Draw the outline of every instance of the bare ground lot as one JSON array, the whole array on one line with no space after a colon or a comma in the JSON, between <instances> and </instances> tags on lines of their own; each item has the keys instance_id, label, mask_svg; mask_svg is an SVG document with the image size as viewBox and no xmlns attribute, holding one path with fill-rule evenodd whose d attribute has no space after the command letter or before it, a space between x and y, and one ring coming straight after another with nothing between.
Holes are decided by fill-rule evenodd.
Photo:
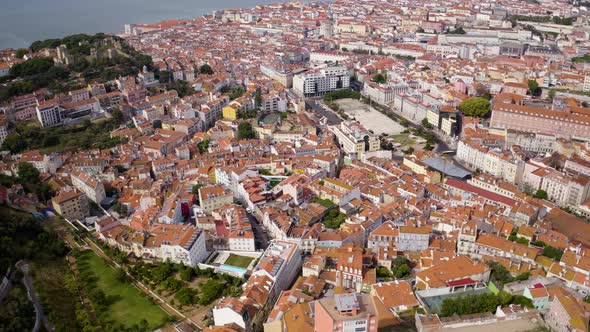
<instances>
[{"instance_id":1,"label":"bare ground lot","mask_svg":"<svg viewBox=\"0 0 590 332\"><path fill-rule=\"evenodd\" d=\"M357 100L353 99L341 99L336 101L343 112L344 111L350 118L354 118L368 130L372 130L374 134L379 135L383 133L390 135L395 135L400 133L406 129L403 126L391 119L381 113L368 105L364 104Z\"/></svg>"}]
</instances>

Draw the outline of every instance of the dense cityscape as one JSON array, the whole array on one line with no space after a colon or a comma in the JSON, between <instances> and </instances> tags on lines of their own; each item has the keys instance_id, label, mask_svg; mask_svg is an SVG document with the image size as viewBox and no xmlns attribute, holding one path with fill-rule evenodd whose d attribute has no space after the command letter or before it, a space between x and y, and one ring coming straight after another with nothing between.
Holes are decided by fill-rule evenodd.
<instances>
[{"instance_id":1,"label":"dense cityscape","mask_svg":"<svg viewBox=\"0 0 590 332\"><path fill-rule=\"evenodd\" d=\"M198 18L127 24L120 35L81 34L35 42L28 48L0 50L0 274L0 331L141 331L270 332L498 331L589 331L590 306L590 3L576 0L413 1L337 0L267 4L249 8L220 10Z\"/></svg>"}]
</instances>

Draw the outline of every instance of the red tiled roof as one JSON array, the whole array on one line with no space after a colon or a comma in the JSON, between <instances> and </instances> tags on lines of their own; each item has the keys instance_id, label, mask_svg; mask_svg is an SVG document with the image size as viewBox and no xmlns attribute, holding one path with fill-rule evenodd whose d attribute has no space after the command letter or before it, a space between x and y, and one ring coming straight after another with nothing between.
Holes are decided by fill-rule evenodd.
<instances>
[{"instance_id":1,"label":"red tiled roof","mask_svg":"<svg viewBox=\"0 0 590 332\"><path fill-rule=\"evenodd\" d=\"M499 202L506 205L511 206L515 205L516 201L501 195L482 189L461 181L455 180L457 179L448 178L445 183L447 185L461 190L470 192L478 195L492 201Z\"/></svg>"}]
</instances>

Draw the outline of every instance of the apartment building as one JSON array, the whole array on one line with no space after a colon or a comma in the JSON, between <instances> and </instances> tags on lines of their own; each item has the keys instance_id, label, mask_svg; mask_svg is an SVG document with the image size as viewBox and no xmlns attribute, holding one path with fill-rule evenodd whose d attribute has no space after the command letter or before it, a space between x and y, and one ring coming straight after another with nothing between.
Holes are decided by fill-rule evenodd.
<instances>
[{"instance_id":1,"label":"apartment building","mask_svg":"<svg viewBox=\"0 0 590 332\"><path fill-rule=\"evenodd\" d=\"M363 95L380 104L385 105L389 104L393 102L397 94L404 93L408 92L410 86L404 83L397 83L379 84L371 82L365 82L362 93Z\"/></svg>"},{"instance_id":2,"label":"apartment building","mask_svg":"<svg viewBox=\"0 0 590 332\"><path fill-rule=\"evenodd\" d=\"M79 191L75 190L71 190L67 191L63 191L56 196L52 198L52 205L54 210L61 216L71 221L75 220L82 219L89 215L89 208L88 199L85 194Z\"/></svg>"},{"instance_id":3,"label":"apartment building","mask_svg":"<svg viewBox=\"0 0 590 332\"><path fill-rule=\"evenodd\" d=\"M57 102L51 101L41 103L35 108L37 116L39 122L43 128L58 125L62 123L61 109Z\"/></svg>"},{"instance_id":4,"label":"apartment building","mask_svg":"<svg viewBox=\"0 0 590 332\"><path fill-rule=\"evenodd\" d=\"M314 302L315 322L314 326L316 331L329 332L335 331L350 332L360 331L371 332L376 332L378 329L378 312L373 302L373 298L369 294L349 293L345 293L323 298Z\"/></svg>"},{"instance_id":5,"label":"apartment building","mask_svg":"<svg viewBox=\"0 0 590 332\"><path fill-rule=\"evenodd\" d=\"M179 224L175 225L155 224L147 233L135 231L127 226L115 223L112 225L106 226L99 224L105 222L112 223L114 222L113 221L99 221L96 225L100 239L109 245L117 248L122 251L139 257L155 259L163 261L169 260L174 263L189 266L194 266L204 261L208 254L206 248L204 232L191 226Z\"/></svg>"},{"instance_id":6,"label":"apartment building","mask_svg":"<svg viewBox=\"0 0 590 332\"><path fill-rule=\"evenodd\" d=\"M336 136L340 145L347 156L353 159L360 159L365 152L370 152L380 150L380 141L376 136L368 132L360 123L351 120L347 120L338 125L330 127L330 129Z\"/></svg>"},{"instance_id":7,"label":"apartment building","mask_svg":"<svg viewBox=\"0 0 590 332\"><path fill-rule=\"evenodd\" d=\"M457 247L457 254L462 255L469 255L475 251L475 244L477 237L477 224L472 221L468 221L461 226L460 231L458 236Z\"/></svg>"},{"instance_id":8,"label":"apartment building","mask_svg":"<svg viewBox=\"0 0 590 332\"><path fill-rule=\"evenodd\" d=\"M391 221L387 221L382 224L370 233L368 239L367 248L374 252L378 252L379 248L384 247L389 247L393 245L399 235L399 231L397 227Z\"/></svg>"},{"instance_id":9,"label":"apartment building","mask_svg":"<svg viewBox=\"0 0 590 332\"><path fill-rule=\"evenodd\" d=\"M416 288L420 290L426 290L440 288L452 288L457 286L452 281L464 280L468 279L472 282L488 282L490 275L490 269L484 262L475 262L465 256L460 256L440 263L426 270L416 273Z\"/></svg>"},{"instance_id":10,"label":"apartment building","mask_svg":"<svg viewBox=\"0 0 590 332\"><path fill-rule=\"evenodd\" d=\"M359 200L361 196L359 187L353 187L339 180L330 178L326 178L323 180L323 184L318 183L318 187L314 188L314 193L321 198L330 200L335 203L341 206L345 205L355 198Z\"/></svg>"},{"instance_id":11,"label":"apartment building","mask_svg":"<svg viewBox=\"0 0 590 332\"><path fill-rule=\"evenodd\" d=\"M0 116L0 146L9 134L9 123L6 117L7 116Z\"/></svg>"},{"instance_id":12,"label":"apartment building","mask_svg":"<svg viewBox=\"0 0 590 332\"><path fill-rule=\"evenodd\" d=\"M244 288L244 292L239 298L226 298L219 302L213 309L213 317L215 325L221 326L226 324L235 323L245 329L250 330L253 323L257 322L263 323L269 310L272 306L280 293L291 285L301 270L302 264L302 258L297 244L293 242L273 240L262 255L250 278Z\"/></svg>"},{"instance_id":13,"label":"apartment building","mask_svg":"<svg viewBox=\"0 0 590 332\"><path fill-rule=\"evenodd\" d=\"M491 150L473 142L459 141L457 148L457 159L461 161L471 168L479 170L500 178L512 183L520 183L523 175L525 165L524 161L498 149Z\"/></svg>"},{"instance_id":14,"label":"apartment building","mask_svg":"<svg viewBox=\"0 0 590 332\"><path fill-rule=\"evenodd\" d=\"M199 200L199 204L201 208L205 213L209 213L214 210L227 204L231 204L233 201L233 196L231 192L225 189L221 186L212 186L210 187L206 187L200 188L198 192Z\"/></svg>"},{"instance_id":15,"label":"apartment building","mask_svg":"<svg viewBox=\"0 0 590 332\"><path fill-rule=\"evenodd\" d=\"M350 86L350 72L346 67L340 66L333 66L331 67L317 68L294 76L293 81L293 88L298 95L305 97L311 97L322 96L329 92L344 89L348 89Z\"/></svg>"},{"instance_id":16,"label":"apartment building","mask_svg":"<svg viewBox=\"0 0 590 332\"><path fill-rule=\"evenodd\" d=\"M582 176L572 176L553 170L552 170L545 174L542 178L540 189L546 191L549 199L554 201L561 206L571 206L576 207L590 198L590 179Z\"/></svg>"},{"instance_id":17,"label":"apartment building","mask_svg":"<svg viewBox=\"0 0 590 332\"><path fill-rule=\"evenodd\" d=\"M489 234L482 234L477 239L475 245L475 250L472 256L477 258L481 258L485 256L496 257L504 257L516 262L534 264L538 253L537 249L513 242L501 237Z\"/></svg>"},{"instance_id":18,"label":"apartment building","mask_svg":"<svg viewBox=\"0 0 590 332\"><path fill-rule=\"evenodd\" d=\"M512 129L526 132L550 134L560 137L586 139L588 131L590 133L590 120L587 116L568 110L559 111L533 107L498 102L493 105L490 127L495 128Z\"/></svg>"},{"instance_id":19,"label":"apartment building","mask_svg":"<svg viewBox=\"0 0 590 332\"><path fill-rule=\"evenodd\" d=\"M84 193L89 199L99 205L106 197L105 189L103 183L94 178L86 173L78 171L72 171L71 178L73 186Z\"/></svg>"},{"instance_id":20,"label":"apartment building","mask_svg":"<svg viewBox=\"0 0 590 332\"><path fill-rule=\"evenodd\" d=\"M403 226L399 228L399 234L396 240L395 245L398 250L403 251L421 251L428 248L431 229L427 227L415 227Z\"/></svg>"}]
</instances>

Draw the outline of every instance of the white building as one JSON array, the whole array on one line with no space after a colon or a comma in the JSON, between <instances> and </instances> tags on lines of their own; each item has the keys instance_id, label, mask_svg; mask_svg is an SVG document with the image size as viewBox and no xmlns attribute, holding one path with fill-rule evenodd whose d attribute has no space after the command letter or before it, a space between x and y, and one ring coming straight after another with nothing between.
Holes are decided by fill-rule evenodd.
<instances>
[{"instance_id":1,"label":"white building","mask_svg":"<svg viewBox=\"0 0 590 332\"><path fill-rule=\"evenodd\" d=\"M39 122L43 128L58 125L62 123L61 112L59 105L55 102L44 102L37 106L36 109L37 118Z\"/></svg>"},{"instance_id":2,"label":"white building","mask_svg":"<svg viewBox=\"0 0 590 332\"><path fill-rule=\"evenodd\" d=\"M106 197L104 186L101 182L87 174L82 172L75 171L71 173L71 178L73 186L85 193L88 198L89 199L99 205Z\"/></svg>"},{"instance_id":3,"label":"white building","mask_svg":"<svg viewBox=\"0 0 590 332\"><path fill-rule=\"evenodd\" d=\"M361 159L362 155L366 152L378 151L380 148L380 143L379 139L369 132L358 122L348 120L343 122L339 125L330 127L330 129L336 136L340 145L345 153L350 157L354 159Z\"/></svg>"},{"instance_id":4,"label":"white building","mask_svg":"<svg viewBox=\"0 0 590 332\"><path fill-rule=\"evenodd\" d=\"M322 96L329 92L344 89L348 89L350 86L350 72L346 67L342 66L330 66L332 67L316 68L294 76L293 81L293 88L298 95L306 97Z\"/></svg>"},{"instance_id":5,"label":"white building","mask_svg":"<svg viewBox=\"0 0 590 332\"><path fill-rule=\"evenodd\" d=\"M473 143L467 142L459 141L458 145L456 158L470 167L488 173L512 183L520 183L524 172L524 168L525 164L523 160L518 159L502 154L501 151L494 151Z\"/></svg>"},{"instance_id":6,"label":"white building","mask_svg":"<svg viewBox=\"0 0 590 332\"><path fill-rule=\"evenodd\" d=\"M113 218L108 218L95 223L100 239L109 245L115 247L129 254L131 253L138 257L148 258L164 261L168 260L177 264L183 264L187 266L195 266L205 260L208 255L205 242L205 234L202 230L186 225L174 225L156 224L152 227L147 235L138 232L113 220ZM142 239L142 241L137 241L137 239Z\"/></svg>"},{"instance_id":7,"label":"white building","mask_svg":"<svg viewBox=\"0 0 590 332\"><path fill-rule=\"evenodd\" d=\"M410 86L404 83L400 84L387 84L381 85L376 83L370 82L365 82L362 93L365 97L371 98L371 100L384 105L389 104L393 102L397 94L404 93L408 92Z\"/></svg>"}]
</instances>

